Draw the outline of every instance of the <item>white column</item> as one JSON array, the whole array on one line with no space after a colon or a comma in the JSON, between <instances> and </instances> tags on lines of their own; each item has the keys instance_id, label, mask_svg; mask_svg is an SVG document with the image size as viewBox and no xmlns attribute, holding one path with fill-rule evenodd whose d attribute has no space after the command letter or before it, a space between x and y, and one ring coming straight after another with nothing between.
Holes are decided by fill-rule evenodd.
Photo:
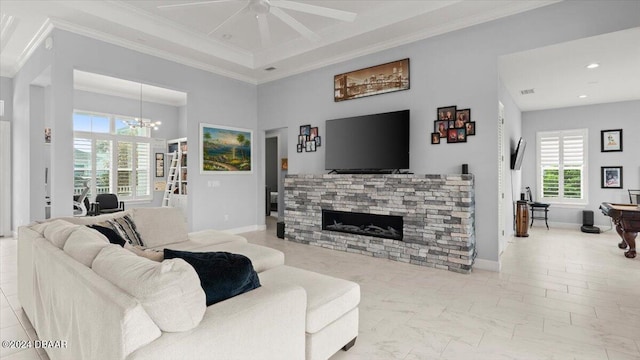
<instances>
[{"instance_id":1,"label":"white column","mask_svg":"<svg viewBox=\"0 0 640 360\"><path fill-rule=\"evenodd\" d=\"M11 181L11 135L10 127L11 123L7 121L0 121L0 236L11 236Z\"/></svg>"}]
</instances>

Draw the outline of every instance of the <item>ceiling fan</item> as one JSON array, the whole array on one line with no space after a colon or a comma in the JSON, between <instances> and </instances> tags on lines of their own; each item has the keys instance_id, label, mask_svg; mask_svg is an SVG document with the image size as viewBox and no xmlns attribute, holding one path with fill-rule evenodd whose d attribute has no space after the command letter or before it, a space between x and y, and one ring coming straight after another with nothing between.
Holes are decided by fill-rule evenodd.
<instances>
[{"instance_id":1,"label":"ceiling fan","mask_svg":"<svg viewBox=\"0 0 640 360\"><path fill-rule=\"evenodd\" d=\"M276 17L288 25L303 36L313 41L320 41L319 35L314 32L287 13L283 9L292 10L349 22L355 21L356 13L287 0L242 0L246 1L246 5L233 14L208 33L210 36L241 13L251 13L256 17L260 34L261 42L264 48L271 43L271 36L267 19L267 15L270 14ZM158 6L157 9L168 9L181 7L198 6L216 3L238 1L240 0L211 0L207 1L201 1Z\"/></svg>"}]
</instances>

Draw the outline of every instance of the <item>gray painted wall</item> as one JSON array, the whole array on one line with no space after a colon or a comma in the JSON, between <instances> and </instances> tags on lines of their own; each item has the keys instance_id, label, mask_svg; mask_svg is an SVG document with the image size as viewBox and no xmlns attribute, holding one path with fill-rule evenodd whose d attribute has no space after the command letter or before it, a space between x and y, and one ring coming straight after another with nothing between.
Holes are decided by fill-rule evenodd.
<instances>
[{"instance_id":1,"label":"gray painted wall","mask_svg":"<svg viewBox=\"0 0 640 360\"><path fill-rule=\"evenodd\" d=\"M258 103L259 125L261 129L285 127L296 130L300 125L309 124L319 127L320 135L324 135L324 123L329 119L406 109L411 109L411 129L410 164L412 172L445 174L460 173L460 164L467 163L476 180L476 205L478 209L476 220L476 236L479 259L497 262L499 254L498 235L497 139L498 68L497 59L502 55L638 26L640 22L638 2L563 2L513 16L383 51L262 85L258 86ZM334 103L333 98L333 75L409 57L410 59L411 90ZM476 121L477 135L464 144L447 144L431 145L429 140L437 107L449 105L472 109L472 120ZM314 153L289 152L289 171L293 174L324 173L324 146ZM295 131L290 131L287 140L292 149L297 140Z\"/></svg>"},{"instance_id":2,"label":"gray painted wall","mask_svg":"<svg viewBox=\"0 0 640 360\"><path fill-rule=\"evenodd\" d=\"M601 214L598 208L602 202L629 203L627 189L640 189L640 142L637 137L640 132L640 122L637 117L640 112L640 101L623 102L538 111L524 112L522 116L523 133L528 143L525 158L522 169L523 183L531 188L533 193L536 189L536 133L540 131L575 129L588 128L588 205L583 207L555 205L550 206L549 217L551 222L575 224L582 224L582 210L594 210L594 222L599 225L610 225L609 218ZM600 183L600 176L601 166L623 166L623 189L602 189ZM601 130L623 129L623 152L601 152Z\"/></svg>"},{"instance_id":3,"label":"gray painted wall","mask_svg":"<svg viewBox=\"0 0 640 360\"><path fill-rule=\"evenodd\" d=\"M49 152L50 144L45 144L44 137L44 129L47 125L45 120L48 114L45 110L49 107L46 103L45 89L44 87L32 85L30 89L29 109L31 120L32 131L30 133L30 141L33 154L32 160L29 164L31 168L30 173L33 178L33 183L34 187L31 191L30 206L30 215L31 219L45 219L45 199L46 195L45 178L45 168L49 167ZM52 132L52 139L56 135Z\"/></svg>"},{"instance_id":4,"label":"gray painted wall","mask_svg":"<svg viewBox=\"0 0 640 360\"><path fill-rule=\"evenodd\" d=\"M44 174L32 173L31 169L44 169L44 163L41 142L31 143L31 132L43 135L43 120L34 118L34 123L31 125L30 110L31 83L47 69L52 61L52 51L45 50L44 46L40 46L33 53L29 59L13 79L13 109L12 132L12 162L13 166L12 181L13 191L12 216L12 227L14 231L21 225L27 224L32 221L31 214L31 206L32 188L36 198L41 196L40 189L44 187ZM69 207L72 205L70 197Z\"/></svg>"},{"instance_id":5,"label":"gray painted wall","mask_svg":"<svg viewBox=\"0 0 640 360\"><path fill-rule=\"evenodd\" d=\"M200 122L245 128L253 130L257 128L257 113L256 86L210 73L60 30L54 30L51 35L54 41L54 47L50 52L40 46L15 78L14 107L15 118L20 124L14 127L14 163L30 164L30 147L27 140L34 130L41 136L42 127L30 127L28 109L28 86L47 66L51 66L50 74L52 90L52 127L56 137L51 146L52 190L52 216L71 215L73 186L72 141L73 136L71 119L74 106L73 70L77 69L187 92L189 96L186 112L189 116L186 135L191 143L189 151L189 184L190 192L188 213L191 230L198 230L207 228L232 229L264 224L264 208L258 205L257 196L258 188L263 189L263 182L257 183L262 176L258 160L262 155L262 139L254 137L254 170L252 174L234 175L200 175L198 169L198 140ZM14 189L16 196L26 201L26 205L14 205L14 225L23 225L31 221L29 210L29 194L41 183L32 181L23 183ZM14 179L29 179L29 171L27 166L14 174ZM214 188L208 184L220 184Z\"/></svg>"},{"instance_id":6,"label":"gray painted wall","mask_svg":"<svg viewBox=\"0 0 640 360\"><path fill-rule=\"evenodd\" d=\"M518 141L522 135L521 116L521 112L515 103L512 97L507 91L502 81L499 81L499 98L504 107L504 115L505 123L503 127L503 154L504 158L503 165L503 185L502 192L505 196L502 198L503 218L503 230L504 234L499 233L499 253L502 253L507 247L509 243L507 239L514 235L515 219L515 201L519 199L521 184L521 170L510 170L510 155L514 151Z\"/></svg>"}]
</instances>

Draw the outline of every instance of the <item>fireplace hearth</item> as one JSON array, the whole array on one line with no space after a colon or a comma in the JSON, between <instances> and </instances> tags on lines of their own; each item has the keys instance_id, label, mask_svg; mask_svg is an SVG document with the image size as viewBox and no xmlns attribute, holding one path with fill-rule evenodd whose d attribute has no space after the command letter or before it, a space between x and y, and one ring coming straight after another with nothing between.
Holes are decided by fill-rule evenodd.
<instances>
[{"instance_id":1,"label":"fireplace hearth","mask_svg":"<svg viewBox=\"0 0 640 360\"><path fill-rule=\"evenodd\" d=\"M401 241L403 238L403 218L400 216L369 214L365 213L337 211L322 209L322 229L325 230L362 235L397 240Z\"/></svg>"}]
</instances>

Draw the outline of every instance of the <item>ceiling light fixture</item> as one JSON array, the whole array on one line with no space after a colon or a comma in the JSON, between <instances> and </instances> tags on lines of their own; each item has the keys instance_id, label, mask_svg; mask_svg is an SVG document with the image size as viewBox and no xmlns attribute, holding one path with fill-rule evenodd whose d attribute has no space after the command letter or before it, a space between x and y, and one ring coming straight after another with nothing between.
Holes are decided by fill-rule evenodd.
<instances>
[{"instance_id":1,"label":"ceiling light fixture","mask_svg":"<svg viewBox=\"0 0 640 360\"><path fill-rule=\"evenodd\" d=\"M586 66L587 69L594 69L599 67L601 65L597 63L592 63Z\"/></svg>"},{"instance_id":2,"label":"ceiling light fixture","mask_svg":"<svg viewBox=\"0 0 640 360\"><path fill-rule=\"evenodd\" d=\"M135 118L131 120L123 120L124 123L132 129L139 128L151 128L155 130L159 130L158 126L161 125L161 121L157 121L153 122L147 119L143 119L142 114L142 102L143 104L142 91L143 86L144 85L140 84L140 118Z\"/></svg>"},{"instance_id":3,"label":"ceiling light fixture","mask_svg":"<svg viewBox=\"0 0 640 360\"><path fill-rule=\"evenodd\" d=\"M582 94L584 95L580 95L577 97L583 99L588 97L589 96Z\"/></svg>"}]
</instances>

